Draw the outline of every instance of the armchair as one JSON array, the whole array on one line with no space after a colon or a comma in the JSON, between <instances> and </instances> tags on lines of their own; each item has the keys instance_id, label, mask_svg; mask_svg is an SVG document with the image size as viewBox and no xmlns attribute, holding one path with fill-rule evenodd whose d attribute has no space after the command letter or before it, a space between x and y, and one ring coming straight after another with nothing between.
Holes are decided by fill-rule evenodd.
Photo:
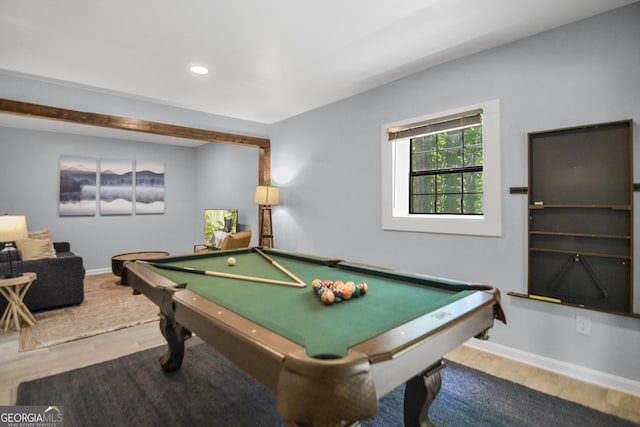
<instances>
[{"instance_id":1,"label":"armchair","mask_svg":"<svg viewBox=\"0 0 640 427\"><path fill-rule=\"evenodd\" d=\"M236 233L230 234L226 237L219 249L214 247L202 244L194 245L194 253L210 251L217 250L224 250L244 248L249 247L252 235L252 231L248 230L246 231L241 231Z\"/></svg>"},{"instance_id":2,"label":"armchair","mask_svg":"<svg viewBox=\"0 0 640 427\"><path fill-rule=\"evenodd\" d=\"M252 234L250 230L246 231L243 231L231 234L225 239L221 247L221 251L222 250L236 249L249 247L250 242Z\"/></svg>"}]
</instances>

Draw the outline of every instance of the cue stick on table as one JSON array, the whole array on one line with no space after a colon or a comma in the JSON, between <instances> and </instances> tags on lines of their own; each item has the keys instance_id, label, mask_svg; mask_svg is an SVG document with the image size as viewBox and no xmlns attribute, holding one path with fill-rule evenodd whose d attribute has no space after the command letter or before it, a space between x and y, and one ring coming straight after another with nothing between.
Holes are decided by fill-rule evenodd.
<instances>
[{"instance_id":1,"label":"cue stick on table","mask_svg":"<svg viewBox=\"0 0 640 427\"><path fill-rule=\"evenodd\" d=\"M255 251L268 261L274 266L282 272L294 280L298 283L306 287L306 283L300 279L281 265L274 260L259 249L255 247Z\"/></svg>"},{"instance_id":2,"label":"cue stick on table","mask_svg":"<svg viewBox=\"0 0 640 427\"><path fill-rule=\"evenodd\" d=\"M202 270L189 267L182 267L139 260L135 262L147 264L157 268L190 273L197 274L233 279L251 281L264 283L297 287L305 287L305 284L281 281L272 279L240 275L207 270Z\"/></svg>"}]
</instances>

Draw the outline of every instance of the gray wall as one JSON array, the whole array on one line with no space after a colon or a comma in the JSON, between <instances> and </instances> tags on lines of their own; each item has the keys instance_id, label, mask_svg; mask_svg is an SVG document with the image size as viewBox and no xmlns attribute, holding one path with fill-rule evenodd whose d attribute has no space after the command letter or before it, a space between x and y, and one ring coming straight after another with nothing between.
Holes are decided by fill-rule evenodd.
<instances>
[{"instance_id":1,"label":"gray wall","mask_svg":"<svg viewBox=\"0 0 640 427\"><path fill-rule=\"evenodd\" d=\"M640 3L628 7L433 68L368 92L281 122L271 126L273 157L272 167L274 183L283 187L284 203L274 210L277 245L292 250L387 266L401 270L491 284L501 288L509 326L497 325L491 333L493 342L528 352L640 381L640 320L506 296L509 291L527 293L527 196L509 195L509 186L527 186L527 132L626 119L635 120L635 150L637 154L640 116ZM501 137L503 237L491 238L385 231L381 230L380 171L381 128L383 124L491 99L501 99ZM592 336L576 335L575 315L590 317L592 325ZM640 171L640 163L635 161L636 177Z\"/></svg>"},{"instance_id":2,"label":"gray wall","mask_svg":"<svg viewBox=\"0 0 640 427\"><path fill-rule=\"evenodd\" d=\"M195 219L193 213L196 207L195 172L193 166L196 151L190 148L115 140L93 137L7 128L0 128L0 168L5 185L0 188L0 212L26 215L29 229L49 228L54 241L69 241L75 253L82 255L87 269L104 268L110 266L110 257L118 253L142 250L184 251L193 242L195 230ZM62 154L114 159L151 160L165 163L166 189L166 211L164 215L98 216L90 217L58 217L59 158Z\"/></svg>"},{"instance_id":3,"label":"gray wall","mask_svg":"<svg viewBox=\"0 0 640 427\"><path fill-rule=\"evenodd\" d=\"M49 228L54 240L71 242L74 251L83 256L86 268L90 270L109 269L111 256L118 253L142 250L166 250L173 254L192 252L194 244L203 243L203 208L239 208L240 222L244 228L257 231L257 207L253 203L253 193L258 182L258 158L257 149L213 143L194 148L49 132L0 127L0 175L4 184L0 186L0 213L26 214L30 229ZM59 155L75 155L102 158L158 161L165 163L166 191L166 212L162 215L103 216L87 217L58 217ZM256 136L267 136L267 125L195 112L27 78L0 73L0 97L10 99L84 111L138 118L160 122Z\"/></svg>"},{"instance_id":4,"label":"gray wall","mask_svg":"<svg viewBox=\"0 0 640 427\"><path fill-rule=\"evenodd\" d=\"M252 244L258 244L258 207L254 203L254 194L258 179L258 149L254 148L234 145L216 144L208 144L198 148L195 161L197 205L197 212L201 217L204 209L238 209L238 229L252 231ZM198 231L200 238L199 244L204 241L202 226L200 224Z\"/></svg>"},{"instance_id":5,"label":"gray wall","mask_svg":"<svg viewBox=\"0 0 640 427\"><path fill-rule=\"evenodd\" d=\"M634 5L422 72L377 89L269 126L147 103L111 95L0 74L0 97L75 109L260 136L270 135L272 142L272 182L282 187L281 205L273 209L275 244L280 248L365 262L415 272L492 284L501 288L509 326L497 325L491 333L493 343L640 381L640 320L505 296L508 291L526 292L527 253L526 197L509 195L508 187L527 185L526 132L625 119L640 121L640 3ZM257 152L236 146L207 145L193 149L4 128L0 128L0 212L26 213L31 228L49 227L55 239L69 240L91 269L108 267L109 257L116 252L143 249L166 249L172 252L189 252L202 238L202 209L238 206L242 223L257 231L257 211L251 200L257 180ZM502 181L503 237L489 238L381 231L380 220L380 128L382 124L495 98L502 100ZM70 154L165 161L167 172L167 214L156 216L58 218L57 213L58 157L62 154ZM575 315L588 316L592 323L592 336L575 334ZM640 131L635 124L636 181L640 171L637 142Z\"/></svg>"}]
</instances>

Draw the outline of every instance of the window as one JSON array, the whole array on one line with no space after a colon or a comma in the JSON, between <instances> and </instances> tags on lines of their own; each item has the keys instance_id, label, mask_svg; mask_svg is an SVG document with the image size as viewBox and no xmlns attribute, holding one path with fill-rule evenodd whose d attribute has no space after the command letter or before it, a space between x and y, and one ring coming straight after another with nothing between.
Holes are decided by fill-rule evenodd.
<instances>
[{"instance_id":1,"label":"window","mask_svg":"<svg viewBox=\"0 0 640 427\"><path fill-rule=\"evenodd\" d=\"M481 111L473 111L459 119L442 123L443 131L431 131L427 125L424 131L428 133L410 139L409 210L410 214L450 214L467 215L482 214L482 134Z\"/></svg>"},{"instance_id":2,"label":"window","mask_svg":"<svg viewBox=\"0 0 640 427\"><path fill-rule=\"evenodd\" d=\"M382 215L383 229L392 230L494 236L501 236L500 171L500 138L499 101L495 100L394 123L383 126L382 156Z\"/></svg>"}]
</instances>

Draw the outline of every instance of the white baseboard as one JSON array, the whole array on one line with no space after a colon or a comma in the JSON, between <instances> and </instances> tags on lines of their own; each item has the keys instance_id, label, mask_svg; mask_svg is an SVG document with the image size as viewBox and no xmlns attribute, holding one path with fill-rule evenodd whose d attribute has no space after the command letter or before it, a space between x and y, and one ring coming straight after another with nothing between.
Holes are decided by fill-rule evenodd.
<instances>
[{"instance_id":1,"label":"white baseboard","mask_svg":"<svg viewBox=\"0 0 640 427\"><path fill-rule=\"evenodd\" d=\"M640 381L637 381L595 370L549 358L487 341L475 339L470 339L465 345L503 357L551 371L577 380L610 389L617 390L640 397Z\"/></svg>"},{"instance_id":2,"label":"white baseboard","mask_svg":"<svg viewBox=\"0 0 640 427\"><path fill-rule=\"evenodd\" d=\"M86 270L86 275L94 275L106 273L110 273L111 272L111 268L98 268L100 269L96 269Z\"/></svg>"}]
</instances>

